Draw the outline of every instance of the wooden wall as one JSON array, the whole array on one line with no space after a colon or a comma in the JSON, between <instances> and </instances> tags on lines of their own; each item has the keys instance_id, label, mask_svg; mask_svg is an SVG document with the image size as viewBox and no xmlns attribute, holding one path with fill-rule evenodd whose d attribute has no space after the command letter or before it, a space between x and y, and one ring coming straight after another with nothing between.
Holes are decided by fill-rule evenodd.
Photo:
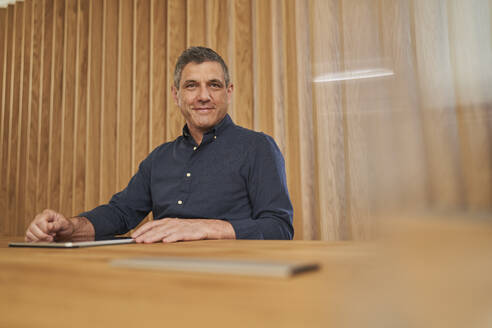
<instances>
[{"instance_id":1,"label":"wooden wall","mask_svg":"<svg viewBox=\"0 0 492 328\"><path fill-rule=\"evenodd\" d=\"M235 89L231 115L237 124L273 135L286 159L289 187L295 210L296 239L368 239L376 217L385 210L492 210L492 0L455 1L437 0L126 0L26 0L0 9L0 234L21 235L35 214L47 206L71 216L108 200L112 194L124 187L140 162L154 147L178 136L184 122L169 93L176 57L189 45L204 45L216 49L229 64Z\"/></svg>"}]
</instances>

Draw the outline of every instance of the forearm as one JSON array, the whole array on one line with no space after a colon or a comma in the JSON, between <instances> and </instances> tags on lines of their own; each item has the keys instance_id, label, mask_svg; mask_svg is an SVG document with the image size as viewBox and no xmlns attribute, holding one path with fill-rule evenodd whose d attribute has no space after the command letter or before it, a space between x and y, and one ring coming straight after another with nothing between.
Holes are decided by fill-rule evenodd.
<instances>
[{"instance_id":1,"label":"forearm","mask_svg":"<svg viewBox=\"0 0 492 328\"><path fill-rule=\"evenodd\" d=\"M95 239L95 230L92 224L87 218L83 217L74 217L69 219L73 226L73 231L71 241L91 241Z\"/></svg>"}]
</instances>

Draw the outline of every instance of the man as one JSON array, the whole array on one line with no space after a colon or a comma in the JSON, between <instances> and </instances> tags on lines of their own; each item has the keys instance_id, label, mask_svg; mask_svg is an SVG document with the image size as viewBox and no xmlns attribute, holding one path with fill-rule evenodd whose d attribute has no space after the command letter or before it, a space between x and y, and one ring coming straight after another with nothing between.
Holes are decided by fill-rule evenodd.
<instances>
[{"instance_id":1,"label":"man","mask_svg":"<svg viewBox=\"0 0 492 328\"><path fill-rule=\"evenodd\" d=\"M110 238L116 234L123 234L136 227L149 212L153 212L154 220L143 225L131 234L137 243L170 242L206 239L293 239L292 216L293 212L287 189L283 158L273 139L267 135L242 128L233 123L227 112L234 88L230 81L228 69L222 58L212 50L204 47L192 47L182 53L176 64L172 92L175 101L186 121L182 136L158 147L143 161L125 189L112 197L109 203L69 219L52 210L46 210L36 216L26 232L26 241L53 241L72 240L77 241Z\"/></svg>"}]
</instances>

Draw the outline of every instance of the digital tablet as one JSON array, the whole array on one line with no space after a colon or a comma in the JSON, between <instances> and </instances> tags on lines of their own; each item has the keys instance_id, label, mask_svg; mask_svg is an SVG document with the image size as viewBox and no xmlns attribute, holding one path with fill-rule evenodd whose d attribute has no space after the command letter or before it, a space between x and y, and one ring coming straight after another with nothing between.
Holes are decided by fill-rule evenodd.
<instances>
[{"instance_id":1,"label":"digital tablet","mask_svg":"<svg viewBox=\"0 0 492 328\"><path fill-rule=\"evenodd\" d=\"M9 247L27 247L50 248L75 248L90 247L111 245L128 244L135 243L135 240L130 238L125 238L123 239L118 239L104 240L94 241L72 242L13 242L9 243Z\"/></svg>"}]
</instances>

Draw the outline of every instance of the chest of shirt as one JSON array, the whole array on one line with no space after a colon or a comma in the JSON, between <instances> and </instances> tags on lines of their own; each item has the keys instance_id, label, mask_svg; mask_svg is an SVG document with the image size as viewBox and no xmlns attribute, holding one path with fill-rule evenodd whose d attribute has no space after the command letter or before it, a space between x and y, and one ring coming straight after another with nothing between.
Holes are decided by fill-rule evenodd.
<instances>
[{"instance_id":1,"label":"chest of shirt","mask_svg":"<svg viewBox=\"0 0 492 328\"><path fill-rule=\"evenodd\" d=\"M224 142L216 141L207 143L195 148L192 144L182 140L156 155L153 159L151 173L151 186L153 194L172 193L188 193L195 192L202 193L212 189L219 193L228 192L237 192L246 188L249 166L249 159L244 149Z\"/></svg>"}]
</instances>

